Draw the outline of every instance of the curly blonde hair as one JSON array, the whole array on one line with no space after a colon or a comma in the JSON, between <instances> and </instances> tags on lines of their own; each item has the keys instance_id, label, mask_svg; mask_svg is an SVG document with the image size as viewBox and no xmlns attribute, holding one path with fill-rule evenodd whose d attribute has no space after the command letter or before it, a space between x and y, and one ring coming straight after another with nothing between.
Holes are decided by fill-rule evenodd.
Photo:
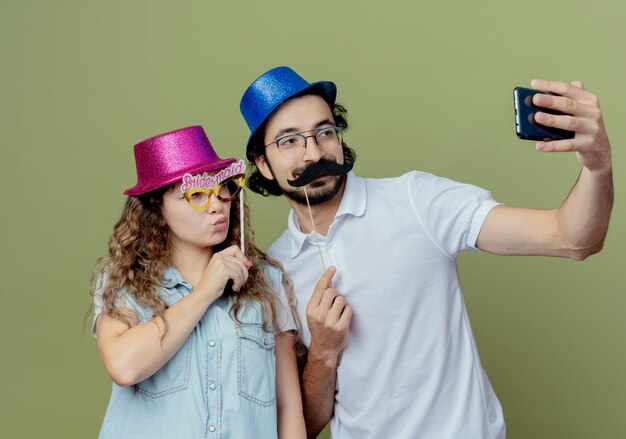
<instances>
[{"instance_id":1,"label":"curly blonde hair","mask_svg":"<svg viewBox=\"0 0 626 439\"><path fill-rule=\"evenodd\" d=\"M162 319L164 326L163 338L167 331L167 321L162 317L167 305L156 294L157 287L167 266L171 264L171 249L170 232L161 212L163 195L174 186L170 185L139 196L128 196L120 218L115 225L108 241L108 254L98 259L92 273L90 297L90 312L92 312L96 294L102 297L102 313L124 322L130 326L130 322L116 305L122 287L131 294L139 304L151 308L154 316ZM247 281L238 293L233 293L229 286L223 293L232 295L231 315L237 322L239 312L247 301L256 301L262 306L264 319L262 327L266 330L272 330L277 334L292 336L281 331L278 322L277 306L282 306L264 271L264 267L270 266L282 271L282 284L287 294L289 309L284 311L290 312L296 323L298 333L301 327L295 309L295 299L292 283L284 272L280 263L269 257L254 244L254 232L251 226L248 206L244 201L245 241L245 255L252 263ZM239 245L240 234L239 197L231 202L230 210L229 231L225 241L213 247L214 253L233 245ZM98 282L99 274L106 275L106 282Z\"/></svg>"}]
</instances>

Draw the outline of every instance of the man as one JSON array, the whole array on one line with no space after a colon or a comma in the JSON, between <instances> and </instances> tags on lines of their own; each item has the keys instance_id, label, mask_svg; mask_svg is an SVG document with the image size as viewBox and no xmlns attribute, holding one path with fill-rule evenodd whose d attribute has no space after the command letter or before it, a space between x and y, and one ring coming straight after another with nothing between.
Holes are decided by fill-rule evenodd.
<instances>
[{"instance_id":1,"label":"man","mask_svg":"<svg viewBox=\"0 0 626 439\"><path fill-rule=\"evenodd\" d=\"M299 318L306 323L301 337L309 352L302 374L304 409L309 437L315 437L331 417L332 438L504 438L505 430L501 407L479 361L457 277L456 255L467 248L503 255L550 255L582 260L601 249L607 231L613 200L611 153L597 98L576 81L570 84L535 80L532 88L556 93L561 96L537 95L532 99L536 105L562 111L572 116L535 115L540 124L576 131L575 139L537 143L537 150L548 152L575 151L583 170L563 205L553 210L522 209L497 204L486 190L415 171L394 179L362 179L353 174L334 175L324 172L330 162L347 172L356 156L342 141L342 131L346 129L345 109L335 103L336 85L327 81L308 83L291 69L280 66L261 75L244 93L240 109L251 131L246 155L253 164L249 187L262 194L285 195L291 208L288 228L267 251L281 262L294 283ZM311 171L314 179L302 188L294 184ZM378 147L390 148L383 139L374 139ZM331 267L322 272L322 258Z\"/></svg>"}]
</instances>

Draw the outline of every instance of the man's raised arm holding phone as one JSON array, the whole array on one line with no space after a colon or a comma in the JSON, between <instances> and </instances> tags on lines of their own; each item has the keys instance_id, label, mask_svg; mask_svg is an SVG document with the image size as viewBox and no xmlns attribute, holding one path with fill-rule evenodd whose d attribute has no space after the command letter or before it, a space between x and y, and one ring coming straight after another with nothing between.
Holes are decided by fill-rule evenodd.
<instances>
[{"instance_id":1,"label":"man's raised arm holding phone","mask_svg":"<svg viewBox=\"0 0 626 439\"><path fill-rule=\"evenodd\" d=\"M575 152L582 169L577 181L569 195L559 208L548 210L526 209L503 206L493 208L484 223L478 238L477 247L488 252L504 255L539 255L568 257L581 260L601 250L607 232L614 196L613 191L611 149L603 120L598 97L586 90L580 80L569 83L533 80L531 85L535 89L556 94L534 94L531 102L536 106L559 111L566 114L560 115L538 112L534 115L536 123L547 126L574 132L574 138L537 142L536 149L543 152Z\"/></svg>"}]
</instances>

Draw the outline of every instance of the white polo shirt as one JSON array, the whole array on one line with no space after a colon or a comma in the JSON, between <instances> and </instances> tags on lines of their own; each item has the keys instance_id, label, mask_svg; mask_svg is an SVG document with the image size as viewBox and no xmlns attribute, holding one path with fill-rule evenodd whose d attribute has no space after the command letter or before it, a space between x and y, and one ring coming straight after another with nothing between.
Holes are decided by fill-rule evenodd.
<instances>
[{"instance_id":1,"label":"white polo shirt","mask_svg":"<svg viewBox=\"0 0 626 439\"><path fill-rule=\"evenodd\" d=\"M474 249L478 234L488 212L497 204L486 190L420 172L411 172L400 177L389 179L364 179L349 173L344 195L327 236L319 236L325 263L338 267L332 283L353 309L348 342L337 370L334 416L331 422L332 439L505 438L505 429L501 406L481 366L457 276L456 257L461 249ZM279 260L294 283L298 313L304 327L302 337L307 347L310 342L305 313L307 304L322 269L314 234L301 233L296 215L290 211L287 229L270 247L268 254Z\"/></svg>"}]
</instances>

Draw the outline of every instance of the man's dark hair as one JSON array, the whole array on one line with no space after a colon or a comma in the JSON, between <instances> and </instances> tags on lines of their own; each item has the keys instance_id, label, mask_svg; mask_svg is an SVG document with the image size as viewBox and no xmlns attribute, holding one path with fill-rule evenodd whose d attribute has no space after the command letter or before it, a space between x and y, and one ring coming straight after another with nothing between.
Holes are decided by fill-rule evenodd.
<instances>
[{"instance_id":1,"label":"man's dark hair","mask_svg":"<svg viewBox=\"0 0 626 439\"><path fill-rule=\"evenodd\" d=\"M282 191L275 180L269 180L263 176L253 161L249 161L248 166L250 170L250 175L247 182L248 187L253 191L264 196L272 195L277 196L282 195ZM265 150L264 139L266 122L264 122L257 130L250 142L251 153L255 157L265 157ZM342 128L344 132L348 130L347 113L347 109L338 103L330 105L335 125ZM342 138L342 147L344 155L344 163L349 164L354 163L356 159L356 154L354 150L348 147ZM299 95L293 97L299 97L306 94Z\"/></svg>"}]
</instances>

